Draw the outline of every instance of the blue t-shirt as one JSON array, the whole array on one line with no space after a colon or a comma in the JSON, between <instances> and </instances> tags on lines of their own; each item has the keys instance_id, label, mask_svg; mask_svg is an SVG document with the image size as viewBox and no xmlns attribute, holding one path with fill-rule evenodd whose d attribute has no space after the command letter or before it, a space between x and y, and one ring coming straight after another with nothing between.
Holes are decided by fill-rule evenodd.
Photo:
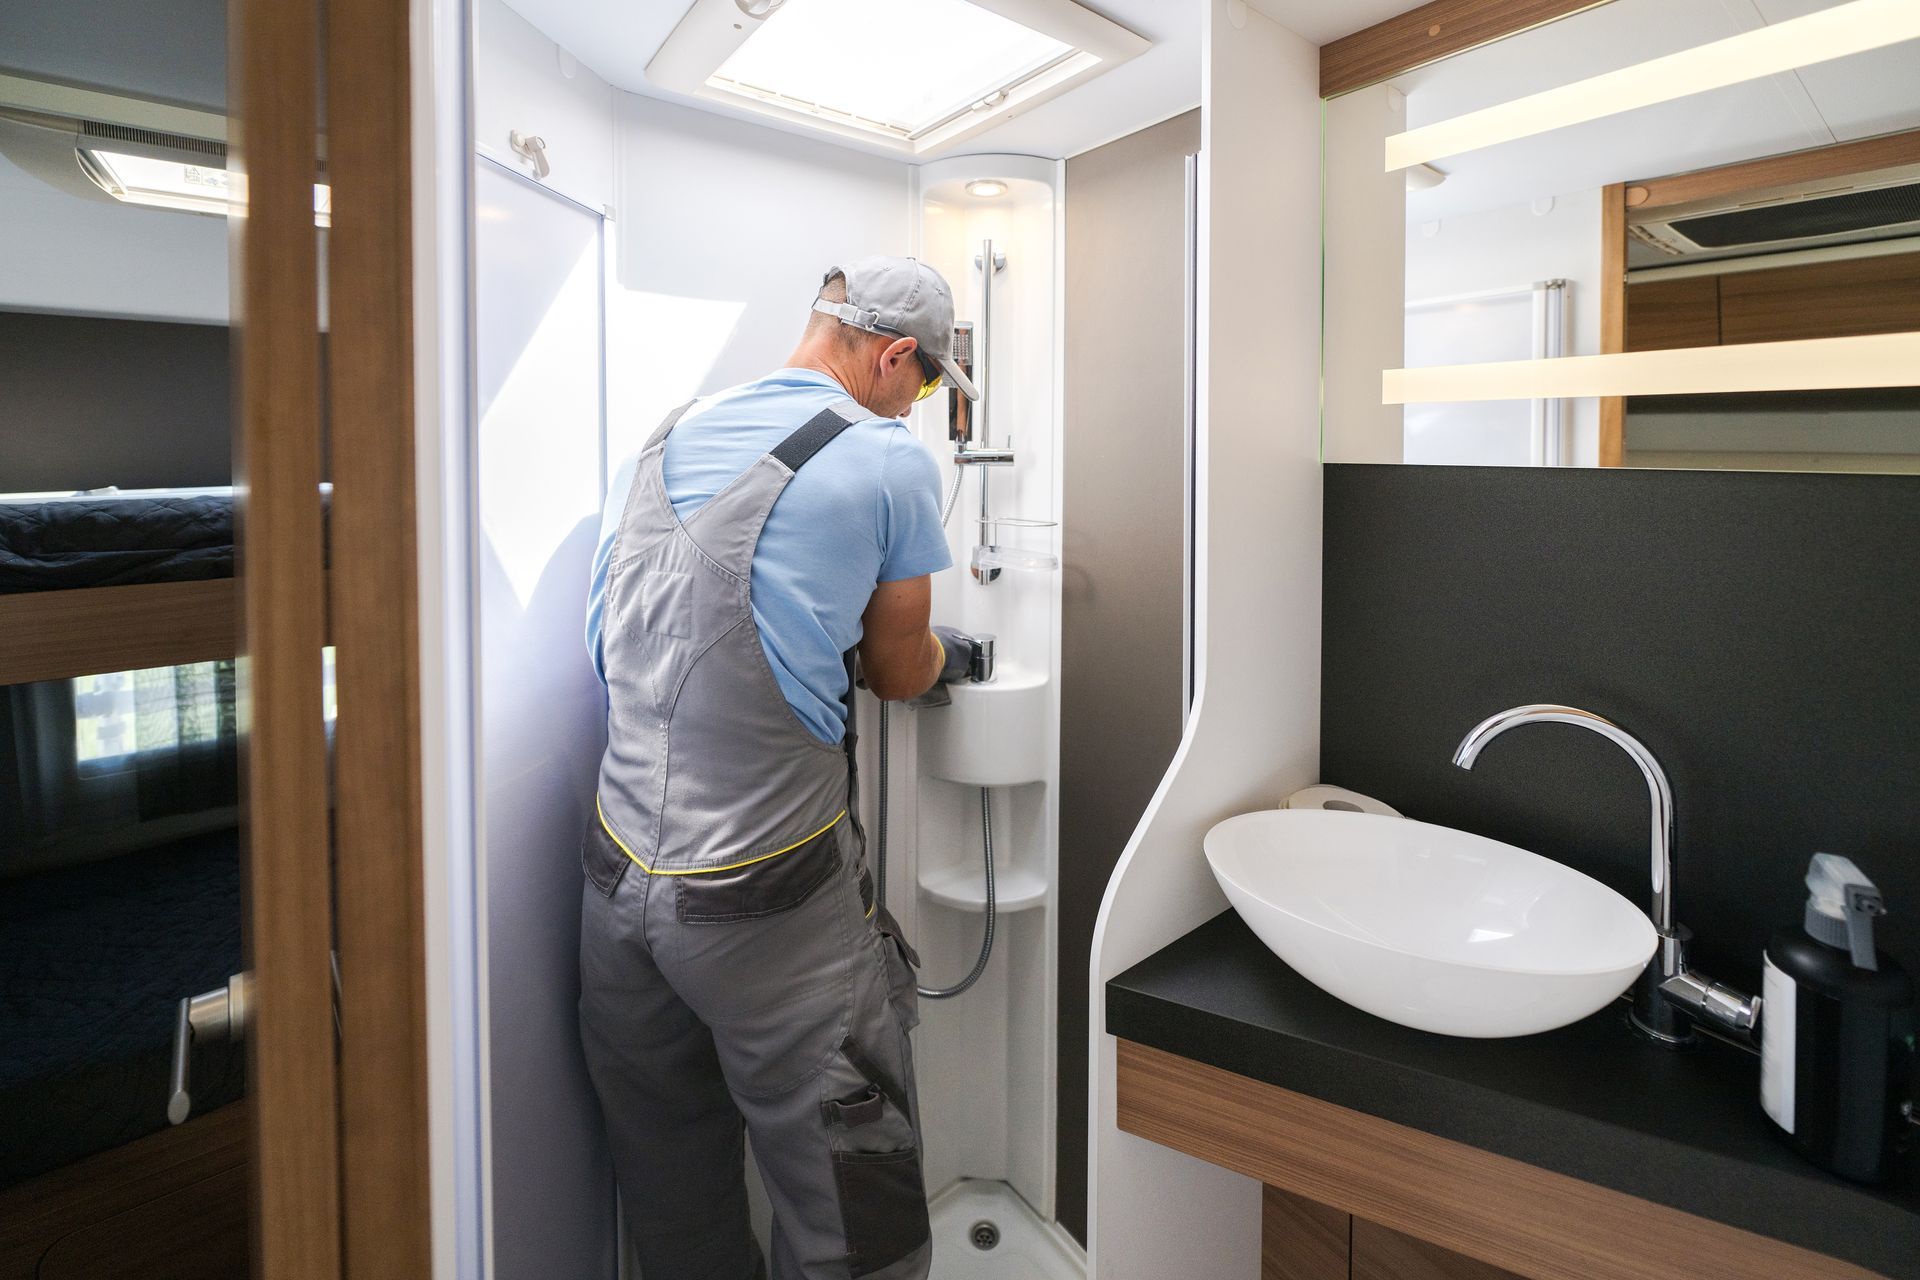
<instances>
[{"instance_id":1,"label":"blue t-shirt","mask_svg":"<svg viewBox=\"0 0 1920 1280\"><path fill-rule=\"evenodd\" d=\"M934 459L898 419L870 418L846 429L800 469L776 502L763 527L750 570L752 607L762 645L779 686L798 717L821 740L836 744L844 739L846 676L843 654L862 637L861 618L878 583L919 577L952 566L939 516L940 478ZM686 412L667 439L662 476L673 509L683 521L776 445L825 408L850 397L828 374L791 367L702 399ZM608 561L638 460L628 456L611 479L589 586L586 632L588 650L604 684L601 638Z\"/></svg>"}]
</instances>

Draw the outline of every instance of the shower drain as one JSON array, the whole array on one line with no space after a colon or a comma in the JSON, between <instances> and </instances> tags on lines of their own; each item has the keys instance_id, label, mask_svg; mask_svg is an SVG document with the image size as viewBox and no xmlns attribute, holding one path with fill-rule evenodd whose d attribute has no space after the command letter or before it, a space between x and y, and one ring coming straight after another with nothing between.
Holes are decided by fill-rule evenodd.
<instances>
[{"instance_id":1,"label":"shower drain","mask_svg":"<svg viewBox=\"0 0 1920 1280\"><path fill-rule=\"evenodd\" d=\"M969 1230L969 1239L976 1249L984 1252L994 1249L1000 1241L1001 1233L997 1225L990 1220L981 1220L974 1223Z\"/></svg>"}]
</instances>

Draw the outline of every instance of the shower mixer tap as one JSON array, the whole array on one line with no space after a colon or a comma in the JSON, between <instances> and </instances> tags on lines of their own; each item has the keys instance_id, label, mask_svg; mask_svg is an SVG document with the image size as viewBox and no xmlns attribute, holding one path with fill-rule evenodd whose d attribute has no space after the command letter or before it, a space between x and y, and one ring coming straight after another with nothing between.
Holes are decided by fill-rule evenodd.
<instances>
[{"instance_id":1,"label":"shower mixer tap","mask_svg":"<svg viewBox=\"0 0 1920 1280\"><path fill-rule=\"evenodd\" d=\"M968 682L977 684L990 683L995 679L996 659L996 636L991 633L982 633L975 636L975 647L968 673Z\"/></svg>"},{"instance_id":2,"label":"shower mixer tap","mask_svg":"<svg viewBox=\"0 0 1920 1280\"><path fill-rule=\"evenodd\" d=\"M954 453L954 461L957 466L975 465L1010 466L1015 462L1015 454L1011 447L992 447L964 444Z\"/></svg>"}]
</instances>

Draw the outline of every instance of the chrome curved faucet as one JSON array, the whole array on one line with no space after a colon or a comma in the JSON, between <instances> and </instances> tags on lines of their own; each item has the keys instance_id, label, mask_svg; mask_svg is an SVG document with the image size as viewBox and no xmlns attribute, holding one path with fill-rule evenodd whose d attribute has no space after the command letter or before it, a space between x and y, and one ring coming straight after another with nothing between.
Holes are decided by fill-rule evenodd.
<instances>
[{"instance_id":1,"label":"chrome curved faucet","mask_svg":"<svg viewBox=\"0 0 1920 1280\"><path fill-rule=\"evenodd\" d=\"M1487 744L1508 730L1523 724L1562 723L1594 731L1623 749L1636 762L1647 782L1651 803L1651 869L1652 901L1649 913L1659 938L1656 955L1635 987L1633 1025L1658 1043L1678 1046L1695 1040L1694 1019L1704 1017L1735 1033L1751 1036L1760 1014L1760 1000L1710 980L1689 969L1685 957L1686 930L1673 922L1672 862L1674 809L1671 786L1657 759L1642 743L1610 720L1591 712L1563 705L1533 704L1508 709L1484 720L1467 734L1452 756L1455 766L1470 770Z\"/></svg>"}]
</instances>

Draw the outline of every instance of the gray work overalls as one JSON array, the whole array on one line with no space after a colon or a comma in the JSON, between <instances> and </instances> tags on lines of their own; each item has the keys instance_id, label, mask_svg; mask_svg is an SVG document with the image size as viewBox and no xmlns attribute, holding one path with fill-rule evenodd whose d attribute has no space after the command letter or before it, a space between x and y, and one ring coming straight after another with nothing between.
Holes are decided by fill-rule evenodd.
<instances>
[{"instance_id":1,"label":"gray work overalls","mask_svg":"<svg viewBox=\"0 0 1920 1280\"><path fill-rule=\"evenodd\" d=\"M767 662L751 610L750 565L766 517L797 470L864 412L850 401L815 416L682 523L669 502L661 476L665 442L685 408L670 416L640 454L609 559L602 650L609 694L608 740L584 853L580 1026L588 1067L603 1108L627 1223L647 1280L744 1280L767 1272L750 1230L743 1172L743 1121L774 1208L772 1275L778 1280L925 1277L931 1256L909 1032L918 1020L910 954L889 916L873 902L855 801L851 701L845 747L822 743L791 710Z\"/></svg>"}]
</instances>

